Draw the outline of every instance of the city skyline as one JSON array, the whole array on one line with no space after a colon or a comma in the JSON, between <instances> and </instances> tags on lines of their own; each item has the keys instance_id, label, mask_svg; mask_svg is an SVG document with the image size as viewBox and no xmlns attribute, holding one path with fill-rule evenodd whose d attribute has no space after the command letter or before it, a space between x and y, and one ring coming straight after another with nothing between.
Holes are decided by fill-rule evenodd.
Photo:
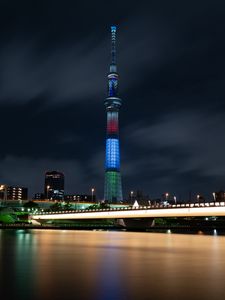
<instances>
[{"instance_id":1,"label":"city skyline","mask_svg":"<svg viewBox=\"0 0 225 300\"><path fill-rule=\"evenodd\" d=\"M13 4L0 3L0 36L1 40L0 61L0 88L1 132L2 143L0 150L0 182L10 185L28 186L30 196L39 191L43 184L43 174L48 170L59 170L65 174L65 188L68 193L86 193L94 187L99 198L103 197L104 175L104 164L105 112L103 104L106 93L105 79L110 61L108 37L108 27L114 24L118 25L120 32L118 39L118 61L120 68L120 95L126 104L126 109L121 111L121 154L124 196L128 195L131 190L140 190L154 198L166 192L173 193L187 199L190 190L194 194L202 193L208 194L225 188L225 166L224 159L225 143L223 139L225 110L224 106L225 90L224 86L225 44L223 37L225 32L224 5L217 0L212 6L210 1L199 2L189 1L187 5L178 1L157 3L129 4L115 2L113 11L109 10L107 4L101 2L101 9L92 14L95 4L90 4L87 10L86 4L63 6L46 0L44 8L40 3L34 6L28 1Z\"/></svg>"}]
</instances>

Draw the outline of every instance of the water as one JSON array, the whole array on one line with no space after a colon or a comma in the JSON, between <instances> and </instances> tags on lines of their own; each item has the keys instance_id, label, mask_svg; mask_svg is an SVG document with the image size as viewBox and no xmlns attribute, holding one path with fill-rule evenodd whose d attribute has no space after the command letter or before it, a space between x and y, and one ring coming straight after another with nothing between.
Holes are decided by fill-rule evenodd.
<instances>
[{"instance_id":1,"label":"water","mask_svg":"<svg viewBox=\"0 0 225 300\"><path fill-rule=\"evenodd\" d=\"M199 235L190 235L174 234L97 231L49 230L0 230L0 269L1 299L65 299L96 299L100 300L143 299L225 299L225 236L216 236L216 231L213 236Z\"/></svg>"}]
</instances>

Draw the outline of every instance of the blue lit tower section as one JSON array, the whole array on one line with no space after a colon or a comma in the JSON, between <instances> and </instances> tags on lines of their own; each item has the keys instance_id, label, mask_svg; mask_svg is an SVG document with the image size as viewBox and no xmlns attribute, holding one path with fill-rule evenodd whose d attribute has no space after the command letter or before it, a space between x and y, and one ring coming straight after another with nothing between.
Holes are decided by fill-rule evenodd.
<instances>
[{"instance_id":1,"label":"blue lit tower section","mask_svg":"<svg viewBox=\"0 0 225 300\"><path fill-rule=\"evenodd\" d=\"M107 118L106 150L105 157L105 179L104 196L104 200L111 202L116 203L123 200L122 193L121 181L120 166L120 157L119 134L119 110L121 106L122 102L118 95L118 76L116 62L116 26L111 26L111 58L110 71L108 75L108 96L104 102L106 108Z\"/></svg>"}]
</instances>

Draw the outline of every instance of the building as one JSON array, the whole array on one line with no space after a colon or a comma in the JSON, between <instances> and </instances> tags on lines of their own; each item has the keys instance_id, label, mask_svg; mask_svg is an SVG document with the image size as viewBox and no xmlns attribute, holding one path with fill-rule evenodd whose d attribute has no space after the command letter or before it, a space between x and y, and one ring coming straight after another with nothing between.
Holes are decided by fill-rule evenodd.
<instances>
[{"instance_id":1,"label":"building","mask_svg":"<svg viewBox=\"0 0 225 300\"><path fill-rule=\"evenodd\" d=\"M96 195L92 194L94 195L88 195L84 194L86 195L80 194L74 194L72 195L66 195L64 196L64 200L70 202L96 202Z\"/></svg>"},{"instance_id":2,"label":"building","mask_svg":"<svg viewBox=\"0 0 225 300\"><path fill-rule=\"evenodd\" d=\"M45 197L44 193L35 193L33 199L36 200L44 200L45 198Z\"/></svg>"},{"instance_id":3,"label":"building","mask_svg":"<svg viewBox=\"0 0 225 300\"><path fill-rule=\"evenodd\" d=\"M60 172L56 171L49 171L45 173L45 180L44 191L45 199L56 200L63 200L64 198L64 174Z\"/></svg>"},{"instance_id":4,"label":"building","mask_svg":"<svg viewBox=\"0 0 225 300\"><path fill-rule=\"evenodd\" d=\"M214 201L220 201L218 202L222 201L222 203L225 199L225 194L224 190L221 190L215 193L216 194L212 193L216 196L214 196Z\"/></svg>"},{"instance_id":5,"label":"building","mask_svg":"<svg viewBox=\"0 0 225 300\"><path fill-rule=\"evenodd\" d=\"M123 200L122 191L121 181L120 166L120 157L119 134L119 112L122 102L118 95L118 77L116 61L116 26L111 26L111 61L110 68L108 76L108 95L104 102L106 108L107 120L106 142L105 161L105 174L104 197L105 201L113 203L117 203Z\"/></svg>"},{"instance_id":6,"label":"building","mask_svg":"<svg viewBox=\"0 0 225 300\"><path fill-rule=\"evenodd\" d=\"M150 199L149 195L145 195L142 190L138 190L136 191L131 191L128 196L128 203L133 204L134 204L135 201L137 201L139 205L149 205L150 203Z\"/></svg>"},{"instance_id":7,"label":"building","mask_svg":"<svg viewBox=\"0 0 225 300\"><path fill-rule=\"evenodd\" d=\"M0 199L9 200L27 200L28 198L28 188L24 187L16 186L12 186L2 185L0 186L5 188L0 189Z\"/></svg>"}]
</instances>

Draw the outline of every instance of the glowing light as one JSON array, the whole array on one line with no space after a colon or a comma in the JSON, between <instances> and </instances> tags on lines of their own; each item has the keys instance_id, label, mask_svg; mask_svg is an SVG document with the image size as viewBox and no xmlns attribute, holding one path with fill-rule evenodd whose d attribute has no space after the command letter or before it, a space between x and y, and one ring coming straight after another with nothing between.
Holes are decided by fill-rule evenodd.
<instances>
[{"instance_id":1,"label":"glowing light","mask_svg":"<svg viewBox=\"0 0 225 300\"><path fill-rule=\"evenodd\" d=\"M135 218L158 217L169 217L200 216L225 216L225 207L217 207L197 207L189 208L154 209L140 209L126 210L121 210L113 211L115 210L107 211L103 211L72 213L60 213L48 214L50 213L42 214L38 214L32 215L33 219L84 219L119 218Z\"/></svg>"},{"instance_id":2,"label":"glowing light","mask_svg":"<svg viewBox=\"0 0 225 300\"><path fill-rule=\"evenodd\" d=\"M117 134L118 132L118 112L108 112L107 115L107 134Z\"/></svg>"},{"instance_id":3,"label":"glowing light","mask_svg":"<svg viewBox=\"0 0 225 300\"><path fill-rule=\"evenodd\" d=\"M109 123L108 121L107 128L107 133L110 134L116 134L118 131L118 124L116 122L112 121L110 121Z\"/></svg>"},{"instance_id":4,"label":"glowing light","mask_svg":"<svg viewBox=\"0 0 225 300\"><path fill-rule=\"evenodd\" d=\"M111 32L116 32L116 26L111 26Z\"/></svg>"},{"instance_id":5,"label":"glowing light","mask_svg":"<svg viewBox=\"0 0 225 300\"><path fill-rule=\"evenodd\" d=\"M105 165L106 169L111 169L113 168L119 170L120 166L120 161L119 144L119 140L117 139L112 139L110 138L106 140L106 156Z\"/></svg>"},{"instance_id":6,"label":"glowing light","mask_svg":"<svg viewBox=\"0 0 225 300\"><path fill-rule=\"evenodd\" d=\"M109 86L109 90L108 94L110 97L114 97L117 96L117 84L118 86L117 79L115 78L110 78L108 82Z\"/></svg>"},{"instance_id":7,"label":"glowing light","mask_svg":"<svg viewBox=\"0 0 225 300\"><path fill-rule=\"evenodd\" d=\"M107 171L105 174L105 191L110 198L111 199L118 197L118 195L121 196L118 193L118 191L121 191L121 180L120 173L119 173L115 171Z\"/></svg>"}]
</instances>

